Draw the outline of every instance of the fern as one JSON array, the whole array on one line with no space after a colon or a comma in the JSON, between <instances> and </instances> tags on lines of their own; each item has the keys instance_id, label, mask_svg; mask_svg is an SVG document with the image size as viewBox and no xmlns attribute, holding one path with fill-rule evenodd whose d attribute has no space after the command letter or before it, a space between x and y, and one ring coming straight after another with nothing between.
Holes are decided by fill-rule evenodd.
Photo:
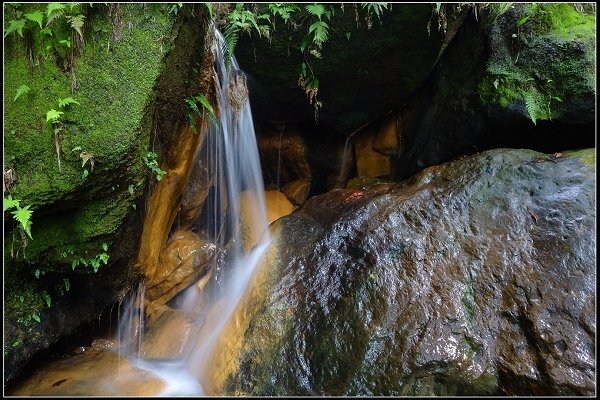
<instances>
[{"instance_id":1,"label":"fern","mask_svg":"<svg viewBox=\"0 0 600 400\"><path fill-rule=\"evenodd\" d=\"M214 125L219 125L215 115L214 110L209 100L205 96L201 95L197 95L189 99L185 99L186 104L188 105L190 109L201 117L202 117L202 113L198 107L199 102L207 112L207 113L211 121ZM195 125L193 115L194 114L190 114L189 117L190 121L190 125L195 129Z\"/></svg>"},{"instance_id":2,"label":"fern","mask_svg":"<svg viewBox=\"0 0 600 400\"><path fill-rule=\"evenodd\" d=\"M312 42L320 48L324 42L328 40L328 31L329 27L326 22L322 21L318 21L314 23L309 27L309 35L312 34Z\"/></svg>"},{"instance_id":3,"label":"fern","mask_svg":"<svg viewBox=\"0 0 600 400\"><path fill-rule=\"evenodd\" d=\"M84 20L85 16L81 15L74 15L76 16L71 16L67 17L67 19L71 26L79 35L83 40L83 35L81 30L84 24Z\"/></svg>"},{"instance_id":4,"label":"fern","mask_svg":"<svg viewBox=\"0 0 600 400\"><path fill-rule=\"evenodd\" d=\"M525 108L530 118L535 126L538 119L544 116L545 112L543 102L539 93L535 89L531 89L524 93Z\"/></svg>"},{"instance_id":5,"label":"fern","mask_svg":"<svg viewBox=\"0 0 600 400\"><path fill-rule=\"evenodd\" d=\"M55 123L59 121L61 115L65 113L61 111L57 111L53 109L52 109L48 111L46 117L46 122L48 122Z\"/></svg>"},{"instance_id":6,"label":"fern","mask_svg":"<svg viewBox=\"0 0 600 400\"><path fill-rule=\"evenodd\" d=\"M12 195L10 195L6 198L4 198L3 205L3 210L4 212L11 208L19 206L20 200L12 198Z\"/></svg>"},{"instance_id":7,"label":"fern","mask_svg":"<svg viewBox=\"0 0 600 400\"><path fill-rule=\"evenodd\" d=\"M29 86L26 85L22 85L17 88L16 94L13 101L15 101L20 97L25 94L29 92L30 90Z\"/></svg>"},{"instance_id":8,"label":"fern","mask_svg":"<svg viewBox=\"0 0 600 400\"><path fill-rule=\"evenodd\" d=\"M316 4L314 4L305 6L305 9L311 14L315 16L316 16L320 21L322 16L325 12L325 9L323 5L314 3Z\"/></svg>"},{"instance_id":9,"label":"fern","mask_svg":"<svg viewBox=\"0 0 600 400\"><path fill-rule=\"evenodd\" d=\"M32 13L25 14L26 19L30 20L34 22L38 23L38 24L41 30L43 28L42 24L43 20L43 13L39 11L36 11Z\"/></svg>"},{"instance_id":10,"label":"fern","mask_svg":"<svg viewBox=\"0 0 600 400\"><path fill-rule=\"evenodd\" d=\"M57 18L61 17L64 13L65 5L61 3L49 3L47 7L47 21L46 26L48 26L51 22Z\"/></svg>"},{"instance_id":11,"label":"fern","mask_svg":"<svg viewBox=\"0 0 600 400\"><path fill-rule=\"evenodd\" d=\"M79 104L76 100L71 97L66 97L68 98L63 98L58 100L58 104L59 108L63 108L71 104L75 104L79 105Z\"/></svg>"},{"instance_id":12,"label":"fern","mask_svg":"<svg viewBox=\"0 0 600 400\"><path fill-rule=\"evenodd\" d=\"M366 10L368 14L375 13L375 14L380 20L383 10L383 9L387 9L388 4L386 3L362 3L362 7ZM436 8L438 13L441 6L441 3L434 3L436 4Z\"/></svg>"},{"instance_id":13,"label":"fern","mask_svg":"<svg viewBox=\"0 0 600 400\"><path fill-rule=\"evenodd\" d=\"M16 31L22 38L23 36L23 27L24 29L26 23L26 19L20 19L18 20L10 20L4 34L4 37L8 36L9 34Z\"/></svg>"},{"instance_id":14,"label":"fern","mask_svg":"<svg viewBox=\"0 0 600 400\"><path fill-rule=\"evenodd\" d=\"M272 15L281 17L286 24L290 20L291 16L295 11L299 10L298 6L294 4L278 3L269 3L268 7Z\"/></svg>"},{"instance_id":15,"label":"fern","mask_svg":"<svg viewBox=\"0 0 600 400\"><path fill-rule=\"evenodd\" d=\"M31 219L32 211L29 209L29 205L22 208L17 205L16 210L11 212L16 220L21 224L23 229L32 240L31 229L32 224Z\"/></svg>"}]
</instances>

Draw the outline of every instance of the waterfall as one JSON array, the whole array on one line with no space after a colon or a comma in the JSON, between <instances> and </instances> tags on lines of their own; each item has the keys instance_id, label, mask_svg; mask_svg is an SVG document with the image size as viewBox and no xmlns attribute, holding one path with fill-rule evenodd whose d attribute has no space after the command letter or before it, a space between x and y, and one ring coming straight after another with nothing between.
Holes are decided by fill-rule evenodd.
<instances>
[{"instance_id":1,"label":"waterfall","mask_svg":"<svg viewBox=\"0 0 600 400\"><path fill-rule=\"evenodd\" d=\"M353 145L352 140L353 133L347 137L345 143L341 160L338 174L337 178L335 182L335 188L343 188L346 182L345 182L347 178L348 168L347 164L349 160L351 155L352 145Z\"/></svg>"},{"instance_id":2,"label":"waterfall","mask_svg":"<svg viewBox=\"0 0 600 400\"><path fill-rule=\"evenodd\" d=\"M218 125L211 123L203 147L196 159L208 168L214 179L214 185L205 203L201 219L198 223L221 251L220 256L214 256L210 283L207 278L189 287L183 295L182 310L206 315L206 309L212 309L205 321L196 325L188 340L180 359L170 360L143 359L139 336L132 339L142 328L135 322L135 305L139 306L138 302L132 300L132 307L127 313L130 319L124 323L121 335L128 338L127 343L121 346L130 362L138 367L155 373L168 384L162 395L205 395L201 383L211 366L209 361L217 339L236 309L243 295L257 265L271 242L264 197L264 188L245 76L239 69L237 62L233 57L230 67L226 68L224 53L225 42L220 32L215 29L215 65L219 116Z\"/></svg>"}]
</instances>

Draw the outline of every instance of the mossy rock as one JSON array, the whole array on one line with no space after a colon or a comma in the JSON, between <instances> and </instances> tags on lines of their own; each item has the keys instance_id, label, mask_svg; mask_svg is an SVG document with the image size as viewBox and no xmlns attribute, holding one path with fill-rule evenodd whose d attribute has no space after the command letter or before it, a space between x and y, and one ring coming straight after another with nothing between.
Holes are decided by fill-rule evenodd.
<instances>
[{"instance_id":1,"label":"mossy rock","mask_svg":"<svg viewBox=\"0 0 600 400\"><path fill-rule=\"evenodd\" d=\"M48 346L83 322L95 317L105 308L118 300L136 273L126 267L136 252L135 234L141 227L142 203L146 183L155 179L144 163L143 157L152 145L152 109L155 99L155 83L165 68L164 60L173 45L177 18L166 5L121 4L118 11L120 16L120 38L115 40L116 27L111 18L108 5L94 4L81 10L87 23L83 29L85 43L69 62L71 47L60 46L58 41L75 36L60 18L51 23L53 39L41 41L38 24L27 25L22 39L16 32L5 37L4 171L11 169L16 179L6 192L32 210L31 238L24 235L10 213L5 213L4 269L5 275L5 381L12 378L35 352ZM61 168L58 163L54 126L46 120L46 113L52 109L62 111L59 147ZM27 13L39 9L46 13L46 5L22 4L17 11ZM58 99L74 98L78 103L59 108ZM16 90L26 84L30 90L15 100ZM16 15L10 8L5 15L5 23ZM29 48L34 56L28 60Z\"/></svg>"},{"instance_id":2,"label":"mossy rock","mask_svg":"<svg viewBox=\"0 0 600 400\"><path fill-rule=\"evenodd\" d=\"M595 11L587 6L563 3L550 4L535 3L531 4L515 4L493 20L490 36L490 56L487 67L487 73L478 87L484 101L509 109L536 123L541 120L552 120L571 123L589 122L594 120L596 87L595 64L596 22Z\"/></svg>"}]
</instances>

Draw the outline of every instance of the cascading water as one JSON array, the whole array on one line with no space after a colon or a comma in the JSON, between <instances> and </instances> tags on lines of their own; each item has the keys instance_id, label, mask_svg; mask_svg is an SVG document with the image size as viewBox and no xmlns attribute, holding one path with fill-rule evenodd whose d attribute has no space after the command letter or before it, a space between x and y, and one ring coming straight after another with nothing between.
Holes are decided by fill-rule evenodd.
<instances>
[{"instance_id":1,"label":"cascading water","mask_svg":"<svg viewBox=\"0 0 600 400\"><path fill-rule=\"evenodd\" d=\"M205 203L202 219L196 225L200 226L222 251L220 257L214 257L211 281L207 284L207 278L188 288L184 294L182 309L190 312L205 313L207 302L214 307L208 318L195 326L195 332L190 334L181 358L176 360L144 360L140 336L142 328L139 315L132 311L125 312L125 319L120 323L123 355L128 357L130 362L136 366L154 373L166 382L167 386L161 395L205 395L200 383L207 378L210 357L217 339L238 306L257 264L271 242L269 234L262 176L245 77L233 56L229 68L225 66L224 39L215 28L215 69L217 73L217 95L219 103L219 125L211 124L202 150L196 160L207 166L214 178L214 187ZM140 309L139 302L132 300L130 310Z\"/></svg>"},{"instance_id":2,"label":"cascading water","mask_svg":"<svg viewBox=\"0 0 600 400\"><path fill-rule=\"evenodd\" d=\"M348 172L348 165L347 165L351 155L352 145L353 144L352 139L353 134L346 138L342 156L339 170L337 178L335 182L335 188L343 188L345 184L346 177Z\"/></svg>"}]
</instances>

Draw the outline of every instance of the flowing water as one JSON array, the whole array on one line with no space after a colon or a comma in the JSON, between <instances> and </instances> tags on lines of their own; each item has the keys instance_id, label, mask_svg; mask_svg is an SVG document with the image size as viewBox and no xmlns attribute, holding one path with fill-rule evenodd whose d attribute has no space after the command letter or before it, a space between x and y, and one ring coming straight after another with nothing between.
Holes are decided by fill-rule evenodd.
<instances>
[{"instance_id":1,"label":"flowing water","mask_svg":"<svg viewBox=\"0 0 600 400\"><path fill-rule=\"evenodd\" d=\"M346 138L346 139L343 151L338 174L337 178L335 182L335 188L341 188L345 187L345 185L348 173L349 166L348 165L350 160L353 142L352 141L352 134Z\"/></svg>"},{"instance_id":2,"label":"flowing water","mask_svg":"<svg viewBox=\"0 0 600 400\"><path fill-rule=\"evenodd\" d=\"M197 160L211 167L215 183L212 196L207 201L202 223L220 249L227 249L227 257L215 258L214 289L209 292L199 285L193 285L187 289L183 303L183 309L190 312L205 312L207 303L219 307L204 323L196 325L196 331L190 334L182 358L175 360L154 360L134 359L134 365L156 373L168 384L162 395L188 395L203 394L200 383L209 376L211 354L217 339L234 312L241 299L257 265L270 243L261 169L245 77L234 58L226 69L224 54L224 39L215 29L216 40L215 51L219 108L219 125L211 124L204 147Z\"/></svg>"},{"instance_id":3,"label":"flowing water","mask_svg":"<svg viewBox=\"0 0 600 400\"><path fill-rule=\"evenodd\" d=\"M235 59L231 59L231 65L226 68L224 54L224 39L216 29L214 46L218 104L218 124L211 123L207 136L196 160L212 174L214 184L205 202L202 214L193 226L213 242L220 251L213 259L210 272L178 296L179 313L196 316L195 322L190 324L177 358L148 357L144 346L145 340L144 286L140 284L120 316L119 332L115 340L119 343L112 350L90 351L87 356L62 361L53 367L65 376L70 366L84 371L81 378L57 379L41 371L34 385L51 386L52 392L64 395L178 395L185 396L206 395L202 385L211 377L212 360L218 350L215 345L242 298L258 263L270 244L263 183L245 76L241 72ZM166 331L161 335L174 342L182 338L181 333Z\"/></svg>"}]
</instances>

